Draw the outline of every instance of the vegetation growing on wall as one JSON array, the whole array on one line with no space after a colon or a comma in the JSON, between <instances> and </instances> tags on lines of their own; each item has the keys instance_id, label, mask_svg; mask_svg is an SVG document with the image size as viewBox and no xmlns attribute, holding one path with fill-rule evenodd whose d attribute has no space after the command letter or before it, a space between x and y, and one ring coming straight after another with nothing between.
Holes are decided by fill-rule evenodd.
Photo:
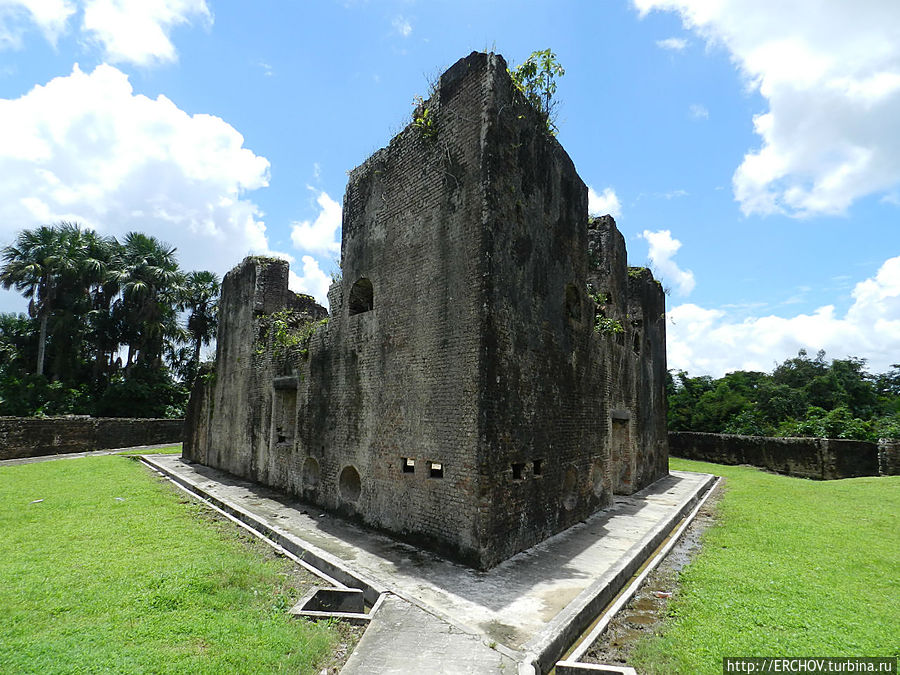
<instances>
[{"instance_id":1,"label":"vegetation growing on wall","mask_svg":"<svg viewBox=\"0 0 900 675\"><path fill-rule=\"evenodd\" d=\"M852 357L827 361L822 350L811 360L804 349L798 355L779 364L771 374L751 371L736 371L716 380L708 376L691 377L684 371L670 372L667 381L669 407L668 422L670 430L770 436L794 436L840 438L875 441L879 438L900 438L900 364L894 364L888 372L874 375L867 372L865 359Z\"/></svg>"},{"instance_id":2,"label":"vegetation growing on wall","mask_svg":"<svg viewBox=\"0 0 900 675\"><path fill-rule=\"evenodd\" d=\"M559 130L556 123L558 101L554 99L557 89L557 79L565 74L565 70L559 62L554 52L550 49L534 51L522 64L508 71L516 87L535 108L542 114L549 132L555 136Z\"/></svg>"},{"instance_id":3,"label":"vegetation growing on wall","mask_svg":"<svg viewBox=\"0 0 900 675\"><path fill-rule=\"evenodd\" d=\"M304 358L308 355L309 343L316 329L320 326L326 325L330 321L327 317L317 321L310 321L307 315L288 309L283 309L262 318L260 326L260 338L256 346L256 354L263 354L267 346L271 345L274 357L280 358L294 352Z\"/></svg>"},{"instance_id":4,"label":"vegetation growing on wall","mask_svg":"<svg viewBox=\"0 0 900 675\"><path fill-rule=\"evenodd\" d=\"M122 241L103 236L76 223L63 222L20 232L13 243L0 250L0 286L17 291L29 300L29 314L0 314L0 415L91 414L113 416L182 416L188 389L198 367L201 347L210 343L217 329L218 277L209 271L184 272L178 264L175 248L139 231L127 234Z\"/></svg>"}]
</instances>

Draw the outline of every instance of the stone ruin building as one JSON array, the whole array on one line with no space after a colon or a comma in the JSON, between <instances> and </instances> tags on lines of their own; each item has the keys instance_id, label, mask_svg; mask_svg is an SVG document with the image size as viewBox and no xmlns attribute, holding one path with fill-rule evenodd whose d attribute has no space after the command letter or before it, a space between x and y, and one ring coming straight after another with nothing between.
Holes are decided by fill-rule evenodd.
<instances>
[{"instance_id":1,"label":"stone ruin building","mask_svg":"<svg viewBox=\"0 0 900 675\"><path fill-rule=\"evenodd\" d=\"M249 256L223 279L216 363L196 380L188 411L183 457L275 488L484 570L609 506L615 494L631 494L667 474L664 293L647 269L627 267L624 240L610 216L588 220L586 187L566 152L513 84L501 55L474 53L447 69L427 106L431 125L412 124L350 174L343 205L341 277L329 287L330 315L310 297L289 292L286 261Z\"/></svg>"}]
</instances>

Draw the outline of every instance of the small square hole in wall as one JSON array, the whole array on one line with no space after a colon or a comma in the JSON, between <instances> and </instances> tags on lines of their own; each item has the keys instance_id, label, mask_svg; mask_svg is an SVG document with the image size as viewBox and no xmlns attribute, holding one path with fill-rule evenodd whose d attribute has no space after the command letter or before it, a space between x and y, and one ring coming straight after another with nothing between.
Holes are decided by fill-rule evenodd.
<instances>
[{"instance_id":1,"label":"small square hole in wall","mask_svg":"<svg viewBox=\"0 0 900 675\"><path fill-rule=\"evenodd\" d=\"M512 463L512 468L513 480L521 480L523 479L525 464L523 463Z\"/></svg>"},{"instance_id":2,"label":"small square hole in wall","mask_svg":"<svg viewBox=\"0 0 900 675\"><path fill-rule=\"evenodd\" d=\"M415 460L412 458L401 458L402 472L410 474L415 473Z\"/></svg>"},{"instance_id":3,"label":"small square hole in wall","mask_svg":"<svg viewBox=\"0 0 900 675\"><path fill-rule=\"evenodd\" d=\"M534 459L533 462L533 474L536 476L542 476L542 459Z\"/></svg>"},{"instance_id":4,"label":"small square hole in wall","mask_svg":"<svg viewBox=\"0 0 900 675\"><path fill-rule=\"evenodd\" d=\"M443 478L444 474L444 471L442 463L434 462L429 462L429 474L431 478Z\"/></svg>"}]
</instances>

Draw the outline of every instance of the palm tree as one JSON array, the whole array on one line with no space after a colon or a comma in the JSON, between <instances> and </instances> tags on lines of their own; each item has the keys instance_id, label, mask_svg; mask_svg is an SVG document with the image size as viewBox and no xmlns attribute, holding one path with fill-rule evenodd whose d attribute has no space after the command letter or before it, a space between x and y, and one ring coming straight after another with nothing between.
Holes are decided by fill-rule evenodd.
<instances>
[{"instance_id":1,"label":"palm tree","mask_svg":"<svg viewBox=\"0 0 900 675\"><path fill-rule=\"evenodd\" d=\"M0 254L4 263L0 267L0 283L6 289L14 288L29 300L29 314L38 320L39 332L36 374L43 375L49 318L57 307L57 301L81 264L79 247L73 244L72 239L75 232L82 232L77 224L63 222L53 226L44 226L20 232L13 244L4 248Z\"/></svg>"},{"instance_id":2,"label":"palm tree","mask_svg":"<svg viewBox=\"0 0 900 675\"><path fill-rule=\"evenodd\" d=\"M179 310L189 312L187 320L187 329L193 345L193 352L190 362L190 374L195 373L199 365L201 346L210 344L216 333L218 301L220 290L220 278L214 273L206 270L191 272L187 277L182 292L179 306Z\"/></svg>"},{"instance_id":3,"label":"palm tree","mask_svg":"<svg viewBox=\"0 0 900 675\"><path fill-rule=\"evenodd\" d=\"M164 339L178 334L175 308L184 279L175 255L176 249L152 236L136 232L129 232L125 237L122 250L122 264L115 278L121 288L121 298L118 309L126 323L126 340L129 346L126 367L138 363L160 365Z\"/></svg>"}]
</instances>

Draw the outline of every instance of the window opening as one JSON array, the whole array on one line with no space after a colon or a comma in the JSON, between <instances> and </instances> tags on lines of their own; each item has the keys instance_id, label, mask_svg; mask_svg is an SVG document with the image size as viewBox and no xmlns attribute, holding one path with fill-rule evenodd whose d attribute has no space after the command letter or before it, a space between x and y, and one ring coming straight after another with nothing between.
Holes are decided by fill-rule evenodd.
<instances>
[{"instance_id":1,"label":"window opening","mask_svg":"<svg viewBox=\"0 0 900 675\"><path fill-rule=\"evenodd\" d=\"M374 306L373 295L373 287L371 281L367 278L363 277L356 281L352 286L349 297L349 315L351 316L372 310Z\"/></svg>"},{"instance_id":2,"label":"window opening","mask_svg":"<svg viewBox=\"0 0 900 675\"><path fill-rule=\"evenodd\" d=\"M402 472L405 473L411 474L415 472L415 459L411 458L401 458Z\"/></svg>"},{"instance_id":3,"label":"window opening","mask_svg":"<svg viewBox=\"0 0 900 675\"><path fill-rule=\"evenodd\" d=\"M444 474L443 464L436 462L429 462L429 474L431 478L443 478Z\"/></svg>"},{"instance_id":4,"label":"window opening","mask_svg":"<svg viewBox=\"0 0 900 675\"><path fill-rule=\"evenodd\" d=\"M523 463L512 463L512 474L514 480L522 480L524 472L525 464Z\"/></svg>"},{"instance_id":5,"label":"window opening","mask_svg":"<svg viewBox=\"0 0 900 675\"><path fill-rule=\"evenodd\" d=\"M533 462L533 474L536 476L542 476L542 459L534 459Z\"/></svg>"}]
</instances>

